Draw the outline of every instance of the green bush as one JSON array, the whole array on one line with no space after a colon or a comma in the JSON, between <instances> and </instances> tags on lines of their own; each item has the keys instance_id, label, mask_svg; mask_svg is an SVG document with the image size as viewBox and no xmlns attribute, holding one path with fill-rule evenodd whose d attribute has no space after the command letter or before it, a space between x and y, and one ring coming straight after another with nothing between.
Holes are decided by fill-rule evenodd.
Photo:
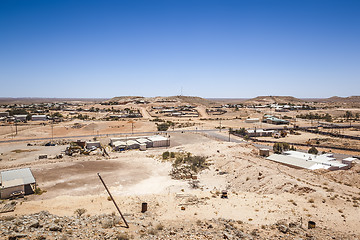
<instances>
[{"instance_id":1,"label":"green bush","mask_svg":"<svg viewBox=\"0 0 360 240\"><path fill-rule=\"evenodd\" d=\"M314 146L312 147L308 150L308 153L316 155L318 154L318 151Z\"/></svg>"},{"instance_id":2,"label":"green bush","mask_svg":"<svg viewBox=\"0 0 360 240\"><path fill-rule=\"evenodd\" d=\"M273 145L273 149L274 153L280 154L281 153L284 151L288 151L290 149L290 145L288 143L284 142L278 142L280 143L276 143Z\"/></svg>"},{"instance_id":3,"label":"green bush","mask_svg":"<svg viewBox=\"0 0 360 240\"><path fill-rule=\"evenodd\" d=\"M167 150L166 152L163 152L162 157L164 160L169 158L170 154Z\"/></svg>"},{"instance_id":4,"label":"green bush","mask_svg":"<svg viewBox=\"0 0 360 240\"><path fill-rule=\"evenodd\" d=\"M162 124L157 124L157 130L160 131L167 131L170 126L168 123L160 123Z\"/></svg>"}]
</instances>

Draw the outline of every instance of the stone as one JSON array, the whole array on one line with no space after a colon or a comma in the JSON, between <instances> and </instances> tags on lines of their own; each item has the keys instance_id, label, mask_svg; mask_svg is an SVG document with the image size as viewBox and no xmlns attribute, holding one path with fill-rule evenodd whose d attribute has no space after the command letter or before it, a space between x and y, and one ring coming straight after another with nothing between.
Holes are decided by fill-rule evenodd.
<instances>
[{"instance_id":1,"label":"stone","mask_svg":"<svg viewBox=\"0 0 360 240\"><path fill-rule=\"evenodd\" d=\"M288 228L284 225L279 225L278 228L279 231L283 233L287 233L288 232Z\"/></svg>"},{"instance_id":2,"label":"stone","mask_svg":"<svg viewBox=\"0 0 360 240\"><path fill-rule=\"evenodd\" d=\"M32 228L39 228L40 226L39 221L35 220L31 222L30 221L29 227Z\"/></svg>"},{"instance_id":3,"label":"stone","mask_svg":"<svg viewBox=\"0 0 360 240\"><path fill-rule=\"evenodd\" d=\"M58 225L53 224L49 226L49 230L52 231L62 231L62 227Z\"/></svg>"}]
</instances>

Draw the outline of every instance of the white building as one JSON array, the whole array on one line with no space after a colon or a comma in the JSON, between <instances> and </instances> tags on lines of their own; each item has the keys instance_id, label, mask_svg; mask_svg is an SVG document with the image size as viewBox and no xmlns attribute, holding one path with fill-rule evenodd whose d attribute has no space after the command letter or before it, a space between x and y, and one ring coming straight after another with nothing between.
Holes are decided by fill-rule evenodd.
<instances>
[{"instance_id":1,"label":"white building","mask_svg":"<svg viewBox=\"0 0 360 240\"><path fill-rule=\"evenodd\" d=\"M260 119L258 118L249 118L245 120L245 123L256 123L260 121Z\"/></svg>"},{"instance_id":2,"label":"white building","mask_svg":"<svg viewBox=\"0 0 360 240\"><path fill-rule=\"evenodd\" d=\"M36 185L36 182L34 177L30 169L31 168L22 168L24 169L20 169L8 170L0 172L0 198L3 199L10 198L12 194L12 193L20 191L25 195L34 193Z\"/></svg>"},{"instance_id":3,"label":"white building","mask_svg":"<svg viewBox=\"0 0 360 240\"><path fill-rule=\"evenodd\" d=\"M348 169L350 167L346 164L343 164L338 161L330 154L315 155L307 153L296 151L287 151L282 154L274 154L268 157L267 159L286 165L291 166L297 168L303 168L311 170L321 169L334 170Z\"/></svg>"},{"instance_id":4,"label":"white building","mask_svg":"<svg viewBox=\"0 0 360 240\"><path fill-rule=\"evenodd\" d=\"M31 119L33 120L31 121L47 121L48 120L46 115L32 115Z\"/></svg>"},{"instance_id":5,"label":"white building","mask_svg":"<svg viewBox=\"0 0 360 240\"><path fill-rule=\"evenodd\" d=\"M26 121L26 119L27 115L14 115L16 121Z\"/></svg>"}]
</instances>

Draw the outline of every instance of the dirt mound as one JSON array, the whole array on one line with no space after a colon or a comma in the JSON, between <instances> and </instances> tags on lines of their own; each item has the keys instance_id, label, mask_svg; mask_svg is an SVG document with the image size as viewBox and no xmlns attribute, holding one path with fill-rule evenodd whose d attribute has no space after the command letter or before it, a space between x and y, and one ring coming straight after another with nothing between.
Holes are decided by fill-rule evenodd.
<instances>
[{"instance_id":1,"label":"dirt mound","mask_svg":"<svg viewBox=\"0 0 360 240\"><path fill-rule=\"evenodd\" d=\"M324 175L335 182L341 183L348 186L354 186L358 188L360 188L360 165L358 164L357 164L349 170L335 171L329 172Z\"/></svg>"},{"instance_id":2,"label":"dirt mound","mask_svg":"<svg viewBox=\"0 0 360 240\"><path fill-rule=\"evenodd\" d=\"M99 125L98 127L98 124L94 123L90 123L92 124L89 124L82 128L85 130L94 130L98 129Z\"/></svg>"}]
</instances>

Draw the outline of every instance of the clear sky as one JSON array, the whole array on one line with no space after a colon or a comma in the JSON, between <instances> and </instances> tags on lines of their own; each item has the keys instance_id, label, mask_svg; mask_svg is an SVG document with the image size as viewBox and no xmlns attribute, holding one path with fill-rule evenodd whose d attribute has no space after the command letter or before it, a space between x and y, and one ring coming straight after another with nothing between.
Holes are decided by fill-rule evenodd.
<instances>
[{"instance_id":1,"label":"clear sky","mask_svg":"<svg viewBox=\"0 0 360 240\"><path fill-rule=\"evenodd\" d=\"M261 95L291 95L297 97L320 97L360 95L360 0L216 0L118 0L114 1L70 0L0 0L0 97L110 97L126 95L155 96L179 95L182 87L184 96L247 98Z\"/></svg>"}]
</instances>

